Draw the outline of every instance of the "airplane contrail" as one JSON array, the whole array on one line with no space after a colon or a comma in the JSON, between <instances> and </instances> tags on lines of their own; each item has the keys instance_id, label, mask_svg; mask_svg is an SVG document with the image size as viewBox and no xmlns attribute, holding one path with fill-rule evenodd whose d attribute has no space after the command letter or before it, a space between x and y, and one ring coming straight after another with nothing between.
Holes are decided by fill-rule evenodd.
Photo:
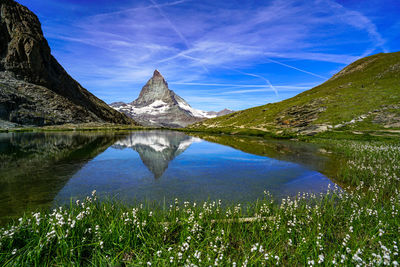
<instances>
[{"instance_id":1,"label":"airplane contrail","mask_svg":"<svg viewBox=\"0 0 400 267\"><path fill-rule=\"evenodd\" d=\"M273 86L269 80L264 77L260 75L249 73L244 72L234 69L229 68L229 69L245 75L253 77L259 78L265 81L270 88L274 91L275 95L279 97L279 94L277 89Z\"/></svg>"},{"instance_id":2,"label":"airplane contrail","mask_svg":"<svg viewBox=\"0 0 400 267\"><path fill-rule=\"evenodd\" d=\"M208 83L188 82L169 82L169 84L182 85L201 86L206 86L225 87L230 87L249 88L265 88L265 85L255 84L241 84L221 83ZM284 88L282 89L292 88L297 90L304 89L308 89L314 85L308 86L288 85L280 85L276 86L276 85L273 87L278 88Z\"/></svg>"},{"instance_id":3,"label":"airplane contrail","mask_svg":"<svg viewBox=\"0 0 400 267\"><path fill-rule=\"evenodd\" d=\"M185 45L186 47L186 49L190 49L190 45L188 41L185 37L172 22L166 14L156 2L155 0L148 0L155 6L153 7L157 8L160 14L168 23L172 29L179 37ZM208 69L206 68L204 64L202 64L203 69L208 73Z\"/></svg>"},{"instance_id":4,"label":"airplane contrail","mask_svg":"<svg viewBox=\"0 0 400 267\"><path fill-rule=\"evenodd\" d=\"M154 8L156 6L153 4L151 5L139 7L130 8L116 11L103 13L98 14L88 17L96 18L100 18L112 15L117 15L131 12L138 11L146 9ZM160 7L168 6L172 6L180 4L191 0L179 0L175 1L157 5Z\"/></svg>"},{"instance_id":5,"label":"airplane contrail","mask_svg":"<svg viewBox=\"0 0 400 267\"><path fill-rule=\"evenodd\" d=\"M256 74L243 72L235 69L223 66L220 67L222 68L237 72L244 75L254 77L259 78L265 81L268 87L272 89L276 95L277 96L279 96L278 90L273 86L269 80L262 76ZM177 55L183 57L187 58L201 62L203 61L203 60L189 56L181 54Z\"/></svg>"},{"instance_id":6,"label":"airplane contrail","mask_svg":"<svg viewBox=\"0 0 400 267\"><path fill-rule=\"evenodd\" d=\"M278 61L270 59L271 58L267 58L267 60L273 63L288 67L307 74L323 79L328 79L328 78L311 72L295 67Z\"/></svg>"},{"instance_id":7,"label":"airplane contrail","mask_svg":"<svg viewBox=\"0 0 400 267\"><path fill-rule=\"evenodd\" d=\"M157 8L161 16L167 21L170 26L180 38L183 41L187 48L191 47L190 46L187 40L183 35L176 27L171 21L169 18L161 8L155 1L156 0L148 0L155 6L153 7Z\"/></svg>"}]
</instances>

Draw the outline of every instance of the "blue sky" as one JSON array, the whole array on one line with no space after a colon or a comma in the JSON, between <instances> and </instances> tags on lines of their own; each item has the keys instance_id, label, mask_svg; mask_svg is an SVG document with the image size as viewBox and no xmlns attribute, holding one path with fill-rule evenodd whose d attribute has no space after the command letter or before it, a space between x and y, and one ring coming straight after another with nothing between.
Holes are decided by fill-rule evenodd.
<instances>
[{"instance_id":1,"label":"blue sky","mask_svg":"<svg viewBox=\"0 0 400 267\"><path fill-rule=\"evenodd\" d=\"M227 1L209 0L123 0L117 1L97 0L18 0L38 15L53 54L69 73L87 89L108 103L116 101L130 102L136 99L142 87L151 76L155 68L159 70L168 81L169 87L189 102L193 107L205 110L219 110L226 107L237 110L286 99L323 82L346 65L361 57L377 53L400 51L400 0L305 0L301 1L283 0L266 1L258 0L231 0Z\"/></svg>"}]
</instances>

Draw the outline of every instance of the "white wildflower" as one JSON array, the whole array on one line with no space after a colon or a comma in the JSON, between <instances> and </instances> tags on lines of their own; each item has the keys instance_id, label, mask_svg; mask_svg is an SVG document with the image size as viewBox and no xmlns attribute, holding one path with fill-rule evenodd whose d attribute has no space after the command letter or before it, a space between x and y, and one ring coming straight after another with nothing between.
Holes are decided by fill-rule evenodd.
<instances>
[{"instance_id":1,"label":"white wildflower","mask_svg":"<svg viewBox=\"0 0 400 267\"><path fill-rule=\"evenodd\" d=\"M320 264L324 262L324 255L322 254L317 257L319 257L318 264Z\"/></svg>"}]
</instances>

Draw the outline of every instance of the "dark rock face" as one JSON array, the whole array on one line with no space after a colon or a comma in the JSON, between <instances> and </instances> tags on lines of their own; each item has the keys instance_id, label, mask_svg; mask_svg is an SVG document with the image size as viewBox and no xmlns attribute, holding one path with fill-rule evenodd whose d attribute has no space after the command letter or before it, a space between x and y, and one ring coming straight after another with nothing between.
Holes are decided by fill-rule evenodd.
<instances>
[{"instance_id":1,"label":"dark rock face","mask_svg":"<svg viewBox=\"0 0 400 267\"><path fill-rule=\"evenodd\" d=\"M152 77L146 84L142 89L138 98L130 104L138 107L142 107L150 105L155 101L160 100L166 103L172 104L176 103L174 91L169 90L168 85L164 78L157 69L155 70Z\"/></svg>"},{"instance_id":2,"label":"dark rock face","mask_svg":"<svg viewBox=\"0 0 400 267\"><path fill-rule=\"evenodd\" d=\"M24 125L47 125L69 123L102 122L108 122L126 124L135 122L124 115L108 107L108 105L96 97L85 89L69 75L51 54L50 48L43 34L40 23L36 15L23 6L11 0L0 0L0 119Z\"/></svg>"},{"instance_id":3,"label":"dark rock face","mask_svg":"<svg viewBox=\"0 0 400 267\"><path fill-rule=\"evenodd\" d=\"M209 112L198 110L193 108L182 98L173 91L168 88L168 84L158 70L155 70L152 77L142 89L138 98L134 101L128 104L121 102L112 103L110 106L128 115L141 124L147 126L156 126L177 128L184 127L190 124L201 121L206 118L210 118L225 114L229 110L225 110L220 112Z\"/></svg>"}]
</instances>

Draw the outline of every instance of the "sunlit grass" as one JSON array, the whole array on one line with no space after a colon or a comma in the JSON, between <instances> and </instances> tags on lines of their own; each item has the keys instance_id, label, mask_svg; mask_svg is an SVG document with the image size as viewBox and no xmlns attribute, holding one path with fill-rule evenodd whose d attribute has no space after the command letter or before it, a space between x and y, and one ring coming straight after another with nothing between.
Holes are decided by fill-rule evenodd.
<instances>
[{"instance_id":1,"label":"sunlit grass","mask_svg":"<svg viewBox=\"0 0 400 267\"><path fill-rule=\"evenodd\" d=\"M330 79L320 85L305 91L291 98L278 102L250 108L223 116L205 120L189 126L191 130L231 132L240 131L261 130L267 134L272 132L283 136L295 134L293 127L286 128L278 122L277 117L287 121L307 120L307 114L297 117L297 113L309 109L316 111L322 109L315 120L311 121L311 124L318 124L337 125L349 122L359 116L364 115L369 118L355 127L363 130L382 129L384 124L377 125L372 122L373 117L369 112L394 105L393 113L397 113L400 96L398 86L400 78L399 64L400 58L400 52L393 53L382 53L363 58L347 66L339 76ZM282 130L287 130L287 133L278 134Z\"/></svg>"}]
</instances>

